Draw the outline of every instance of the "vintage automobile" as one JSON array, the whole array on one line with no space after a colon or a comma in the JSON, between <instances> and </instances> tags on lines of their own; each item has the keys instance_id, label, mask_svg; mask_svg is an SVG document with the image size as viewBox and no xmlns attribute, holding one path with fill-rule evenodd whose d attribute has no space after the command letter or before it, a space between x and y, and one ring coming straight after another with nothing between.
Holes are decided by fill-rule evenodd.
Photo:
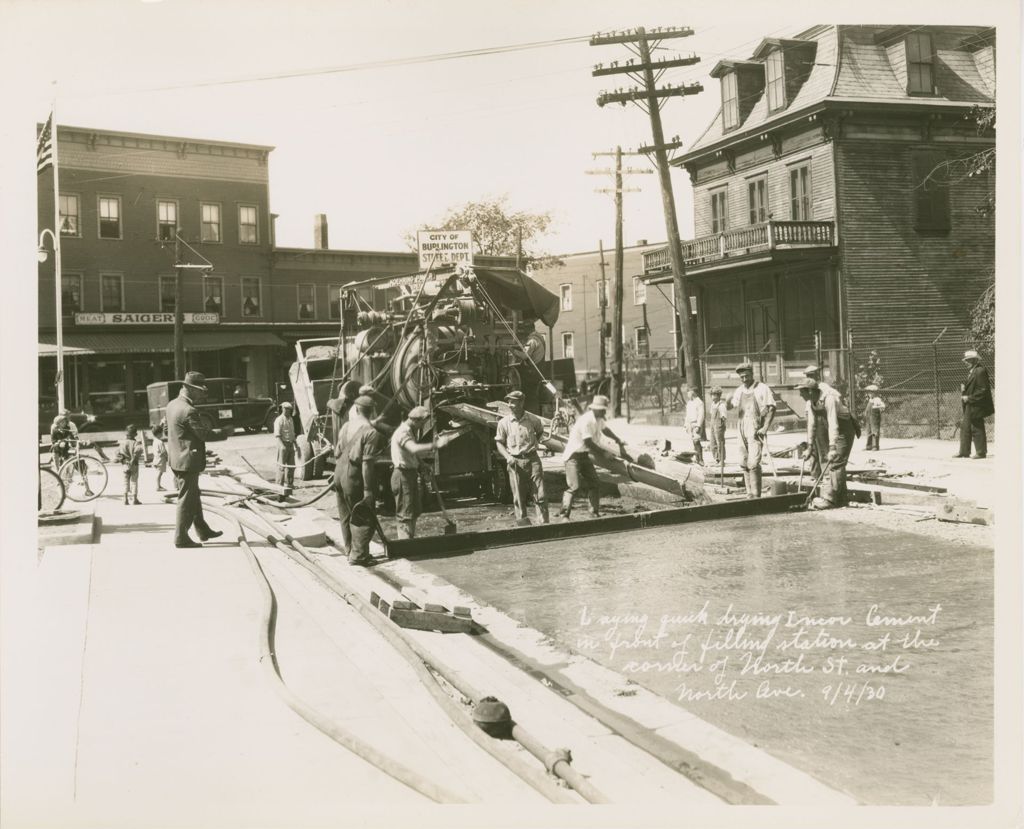
<instances>
[{"instance_id":1,"label":"vintage automobile","mask_svg":"<svg viewBox=\"0 0 1024 829\"><path fill-rule=\"evenodd\" d=\"M48 396L43 396L38 399L38 427L40 435L48 435L54 419L58 412L57 398ZM68 415L70 420L80 432L87 431L97 431L102 429L103 425L93 414L77 410L70 410Z\"/></svg>"},{"instance_id":2,"label":"vintage automobile","mask_svg":"<svg viewBox=\"0 0 1024 829\"><path fill-rule=\"evenodd\" d=\"M269 397L249 398L248 393L248 384L246 380L237 378L206 378L208 392L204 401L197 406L206 422L214 431L213 438L226 437L234 432L236 428L242 428L251 433L266 429L271 432L278 410L277 404ZM156 427L164 417L167 403L178 395L182 382L177 380L148 384L147 389L150 427Z\"/></svg>"}]
</instances>

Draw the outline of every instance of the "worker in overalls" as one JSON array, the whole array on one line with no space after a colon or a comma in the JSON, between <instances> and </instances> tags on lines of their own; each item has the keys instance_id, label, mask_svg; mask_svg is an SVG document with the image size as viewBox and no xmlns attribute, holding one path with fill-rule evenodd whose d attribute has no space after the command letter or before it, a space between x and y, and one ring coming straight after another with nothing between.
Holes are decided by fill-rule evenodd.
<instances>
[{"instance_id":1,"label":"worker in overalls","mask_svg":"<svg viewBox=\"0 0 1024 829\"><path fill-rule=\"evenodd\" d=\"M362 565L374 562L369 550L369 541L372 533L364 528L376 526L376 462L387 451L387 442L383 435L373 427L370 421L374 414L374 401L367 397L359 397L355 402L351 416L341 429L335 447L336 462L334 474L334 481L342 540L351 564ZM359 524L363 529L355 535L352 530L353 514L358 509L366 519Z\"/></svg>"},{"instance_id":2,"label":"worker in overalls","mask_svg":"<svg viewBox=\"0 0 1024 829\"><path fill-rule=\"evenodd\" d=\"M277 442L277 468L276 483L285 487L288 492L293 488L294 483L296 435L292 415L292 404L285 400L281 405L281 412L273 423L273 434Z\"/></svg>"},{"instance_id":3,"label":"worker in overalls","mask_svg":"<svg viewBox=\"0 0 1024 829\"><path fill-rule=\"evenodd\" d=\"M748 361L735 368L741 382L728 402L727 409L737 409L741 459L740 466L744 473L745 486L748 498L760 498L762 479L761 460L765 437L775 416L776 403L771 390L764 382L754 380L753 367Z\"/></svg>"},{"instance_id":4,"label":"worker in overalls","mask_svg":"<svg viewBox=\"0 0 1024 829\"><path fill-rule=\"evenodd\" d=\"M828 450L826 461L828 468L828 476L822 484L820 497L813 499L811 509L823 509L846 506L848 497L846 478L846 469L853 443L856 437L855 420L837 392L831 391L823 394L817 381L807 378L801 386L801 396L808 400L809 413L814 419L815 429L824 431L827 436Z\"/></svg>"},{"instance_id":5,"label":"worker in overalls","mask_svg":"<svg viewBox=\"0 0 1024 829\"><path fill-rule=\"evenodd\" d=\"M535 499L538 520L545 524L550 523L549 510L544 487L543 469L538 450L544 435L544 428L540 418L525 410L525 398L522 391L514 390L504 397L511 411L498 422L495 439L497 451L506 461L509 481L512 494L514 514L518 526L530 526L527 509L530 499Z\"/></svg>"}]
</instances>

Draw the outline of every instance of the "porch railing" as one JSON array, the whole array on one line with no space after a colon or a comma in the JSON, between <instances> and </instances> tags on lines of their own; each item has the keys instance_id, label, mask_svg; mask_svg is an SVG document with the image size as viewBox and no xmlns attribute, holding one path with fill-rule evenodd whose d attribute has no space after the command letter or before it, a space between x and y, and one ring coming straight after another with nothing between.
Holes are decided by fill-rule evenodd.
<instances>
[{"instance_id":1,"label":"porch railing","mask_svg":"<svg viewBox=\"0 0 1024 829\"><path fill-rule=\"evenodd\" d=\"M772 221L750 225L682 242L682 249L685 265L690 266L723 260L729 257L779 249L814 247L833 247L835 243L834 222L794 221ZM643 254L644 274L651 274L671 269L671 259L668 247L664 247Z\"/></svg>"}]
</instances>

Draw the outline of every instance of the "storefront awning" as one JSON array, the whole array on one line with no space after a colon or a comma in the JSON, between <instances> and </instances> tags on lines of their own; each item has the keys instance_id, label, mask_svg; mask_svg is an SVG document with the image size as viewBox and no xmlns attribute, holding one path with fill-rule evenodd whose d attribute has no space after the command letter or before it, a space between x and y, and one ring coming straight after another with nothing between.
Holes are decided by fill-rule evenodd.
<instances>
[{"instance_id":1,"label":"storefront awning","mask_svg":"<svg viewBox=\"0 0 1024 829\"><path fill-rule=\"evenodd\" d=\"M63 339L64 356L95 354L139 353L169 353L174 351L173 331L149 332L65 333ZM185 351L211 351L244 346L265 346L286 347L286 343L273 333L266 331L249 332L241 331L185 331L184 336ZM56 356L56 334L39 334L39 357Z\"/></svg>"}]
</instances>

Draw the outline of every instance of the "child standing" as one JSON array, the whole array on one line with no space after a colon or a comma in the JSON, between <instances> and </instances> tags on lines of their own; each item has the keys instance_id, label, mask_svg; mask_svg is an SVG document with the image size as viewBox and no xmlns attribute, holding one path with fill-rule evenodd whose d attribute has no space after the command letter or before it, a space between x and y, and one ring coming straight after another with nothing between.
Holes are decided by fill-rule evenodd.
<instances>
[{"instance_id":1,"label":"child standing","mask_svg":"<svg viewBox=\"0 0 1024 829\"><path fill-rule=\"evenodd\" d=\"M168 462L168 456L165 442L166 434L163 427L163 422L153 429L153 460L151 466L157 470L156 491L166 491L161 483L163 475L167 468Z\"/></svg>"},{"instance_id":2,"label":"child standing","mask_svg":"<svg viewBox=\"0 0 1024 829\"><path fill-rule=\"evenodd\" d=\"M131 504L137 505L141 503L138 498L138 484L139 466L143 459L143 449L142 442L137 439L137 426L129 424L126 430L125 438L119 445L116 460L123 465L125 485L124 503L129 505L129 495L132 499Z\"/></svg>"},{"instance_id":3,"label":"child standing","mask_svg":"<svg viewBox=\"0 0 1024 829\"><path fill-rule=\"evenodd\" d=\"M867 431L867 438L866 451L879 451L882 412L887 406L878 394L879 390L877 385L872 384L864 387L869 396L864 413L864 418Z\"/></svg>"},{"instance_id":4,"label":"child standing","mask_svg":"<svg viewBox=\"0 0 1024 829\"><path fill-rule=\"evenodd\" d=\"M711 448L714 459L717 464L723 463L725 458L725 438L727 414L726 406L722 399L722 390L718 387L713 387L711 391L711 404L709 414L711 433Z\"/></svg>"}]
</instances>

